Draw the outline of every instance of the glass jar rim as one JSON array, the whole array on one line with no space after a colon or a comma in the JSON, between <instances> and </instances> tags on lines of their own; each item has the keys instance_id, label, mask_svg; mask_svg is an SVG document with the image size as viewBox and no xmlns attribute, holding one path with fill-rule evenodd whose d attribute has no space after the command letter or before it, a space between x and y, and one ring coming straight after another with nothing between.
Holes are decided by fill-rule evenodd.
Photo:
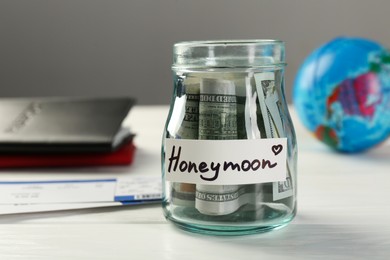
<instances>
[{"instance_id":1,"label":"glass jar rim","mask_svg":"<svg viewBox=\"0 0 390 260\"><path fill-rule=\"evenodd\" d=\"M179 42L174 44L174 47L183 46L189 46L187 47L194 46L200 46L221 45L231 45L231 46L235 45L239 45L243 46L248 45L255 45L276 44L283 44L284 46L284 41L276 39L251 39L245 40L240 39L236 40L213 40L187 41Z\"/></svg>"},{"instance_id":2,"label":"glass jar rim","mask_svg":"<svg viewBox=\"0 0 390 260\"><path fill-rule=\"evenodd\" d=\"M284 42L280 40L266 39L252 39L250 40L217 40L195 41L187 41L176 43L173 47L173 62L172 69L188 69L193 68L197 69L202 68L241 68L264 67L283 67L286 65L285 60L285 49Z\"/></svg>"}]
</instances>

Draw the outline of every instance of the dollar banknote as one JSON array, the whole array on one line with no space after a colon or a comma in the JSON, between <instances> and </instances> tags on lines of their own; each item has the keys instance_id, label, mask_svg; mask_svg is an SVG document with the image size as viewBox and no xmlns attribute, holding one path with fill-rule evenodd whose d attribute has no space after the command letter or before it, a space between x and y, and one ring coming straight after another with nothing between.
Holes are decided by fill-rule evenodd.
<instances>
[{"instance_id":1,"label":"dollar banknote","mask_svg":"<svg viewBox=\"0 0 390 260\"><path fill-rule=\"evenodd\" d=\"M184 93L185 99L184 116L179 129L176 134L176 138L183 139L198 139L199 119L199 102L200 84L186 84L184 81L185 95Z\"/></svg>"},{"instance_id":2,"label":"dollar banknote","mask_svg":"<svg viewBox=\"0 0 390 260\"><path fill-rule=\"evenodd\" d=\"M235 94L235 86L233 82L228 80L210 79L205 78L201 80L200 91L199 114L199 139L206 140L222 140L237 139L237 98Z\"/></svg>"},{"instance_id":3,"label":"dollar banknote","mask_svg":"<svg viewBox=\"0 0 390 260\"><path fill-rule=\"evenodd\" d=\"M199 139L210 140L222 140L237 139L237 100L234 81L228 80L203 78L201 82L200 89L199 116ZM240 189L240 185L212 185L196 184L196 195L195 206L198 211L206 215L226 215L236 211L245 203L244 199L245 189Z\"/></svg>"},{"instance_id":4,"label":"dollar banknote","mask_svg":"<svg viewBox=\"0 0 390 260\"><path fill-rule=\"evenodd\" d=\"M236 95L237 121L237 139L246 139L248 138L247 133L248 129L247 122L246 108L247 102L247 98L245 76L239 75L241 76L234 80L235 87L236 91Z\"/></svg>"},{"instance_id":5,"label":"dollar banknote","mask_svg":"<svg viewBox=\"0 0 390 260\"><path fill-rule=\"evenodd\" d=\"M185 81L183 81L182 86L182 92L185 99L184 114L180 127L177 131L175 137L179 139L198 139L199 119L199 103L200 83L188 83ZM171 193L172 199L172 203L177 206L194 207L195 205L195 191L196 189L195 184L183 183L172 183Z\"/></svg>"},{"instance_id":6,"label":"dollar banknote","mask_svg":"<svg viewBox=\"0 0 390 260\"><path fill-rule=\"evenodd\" d=\"M281 102L280 97L282 93L278 93L275 84L275 73L271 72L264 72L254 74L255 79L260 108L263 120L266 138L278 138L287 136L284 130L283 117L281 111L280 112ZM287 160L286 165L287 172L286 175L286 180L281 182L273 182L273 201L289 197L293 195L293 181L289 163Z\"/></svg>"},{"instance_id":7,"label":"dollar banknote","mask_svg":"<svg viewBox=\"0 0 390 260\"><path fill-rule=\"evenodd\" d=\"M234 185L197 185L196 190L196 201L197 209L202 213L208 215L219 215L217 216L225 215L236 212L240 208L244 205L250 204L257 205L261 199L261 193L257 191L255 185L242 185L238 186ZM254 208L252 207L249 209L254 210Z\"/></svg>"},{"instance_id":8,"label":"dollar banknote","mask_svg":"<svg viewBox=\"0 0 390 260\"><path fill-rule=\"evenodd\" d=\"M191 207L195 207L195 196L196 186L193 184L185 183L181 183L175 182L177 183L172 183L171 192L172 200L172 204L178 206Z\"/></svg>"}]
</instances>

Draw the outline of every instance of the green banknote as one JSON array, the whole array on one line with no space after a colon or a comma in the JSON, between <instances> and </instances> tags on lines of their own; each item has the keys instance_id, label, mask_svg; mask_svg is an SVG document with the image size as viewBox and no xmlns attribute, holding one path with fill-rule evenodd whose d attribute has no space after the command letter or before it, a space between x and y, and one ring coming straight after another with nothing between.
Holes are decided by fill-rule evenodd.
<instances>
[{"instance_id":1,"label":"green banknote","mask_svg":"<svg viewBox=\"0 0 390 260\"><path fill-rule=\"evenodd\" d=\"M200 89L199 116L199 139L210 140L226 140L237 139L237 100L234 81L228 80L203 78L201 82ZM198 211L207 215L226 215L234 212L244 204L243 197L245 190L241 189L239 185L204 185L196 184L196 196L195 205Z\"/></svg>"}]
</instances>

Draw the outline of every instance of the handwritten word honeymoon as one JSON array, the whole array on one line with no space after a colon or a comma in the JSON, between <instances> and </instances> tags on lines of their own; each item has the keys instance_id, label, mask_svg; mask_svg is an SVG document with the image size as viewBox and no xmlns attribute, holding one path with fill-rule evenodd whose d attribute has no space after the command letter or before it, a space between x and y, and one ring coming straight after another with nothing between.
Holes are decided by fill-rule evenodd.
<instances>
[{"instance_id":1,"label":"handwritten word honeymoon","mask_svg":"<svg viewBox=\"0 0 390 260\"><path fill-rule=\"evenodd\" d=\"M171 154L169 158L168 173L170 173L173 166L173 172L178 170L183 173L185 172L192 173L190 172L199 173L197 172L204 173L213 172L212 177L206 177L202 174L200 174L200 178L207 181L213 181L217 179L221 170L225 172L228 171L235 171L239 172L241 171L246 172L251 170L256 171L261 168L262 169L267 168L273 168L278 165L276 162L272 163L268 160L263 159L245 160L241 161L240 163L228 161L225 161L221 163L217 162L212 162L209 164L203 161L199 163L188 161L181 161L180 158L182 148L183 147L179 146L177 154L175 154L176 146L173 146Z\"/></svg>"},{"instance_id":2,"label":"handwritten word honeymoon","mask_svg":"<svg viewBox=\"0 0 390 260\"><path fill-rule=\"evenodd\" d=\"M285 143L275 140L271 142L266 139L258 140L226 140L222 141L208 140L195 141L171 139L167 139L165 154L165 170L166 176L169 181L173 181L200 184L243 184L269 182L286 179L286 160Z\"/></svg>"}]
</instances>

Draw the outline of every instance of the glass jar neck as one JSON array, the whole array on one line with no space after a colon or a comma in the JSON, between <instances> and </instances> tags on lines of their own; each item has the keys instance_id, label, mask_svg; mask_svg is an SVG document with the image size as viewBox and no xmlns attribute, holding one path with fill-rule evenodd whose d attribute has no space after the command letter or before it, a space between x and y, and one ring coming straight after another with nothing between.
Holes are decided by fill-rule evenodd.
<instances>
[{"instance_id":1,"label":"glass jar neck","mask_svg":"<svg viewBox=\"0 0 390 260\"><path fill-rule=\"evenodd\" d=\"M175 44L173 50L173 69L194 69L229 68L258 68L271 67L276 68L285 66L285 51L284 42L276 40L255 40L241 41L203 41L183 42Z\"/></svg>"}]
</instances>

